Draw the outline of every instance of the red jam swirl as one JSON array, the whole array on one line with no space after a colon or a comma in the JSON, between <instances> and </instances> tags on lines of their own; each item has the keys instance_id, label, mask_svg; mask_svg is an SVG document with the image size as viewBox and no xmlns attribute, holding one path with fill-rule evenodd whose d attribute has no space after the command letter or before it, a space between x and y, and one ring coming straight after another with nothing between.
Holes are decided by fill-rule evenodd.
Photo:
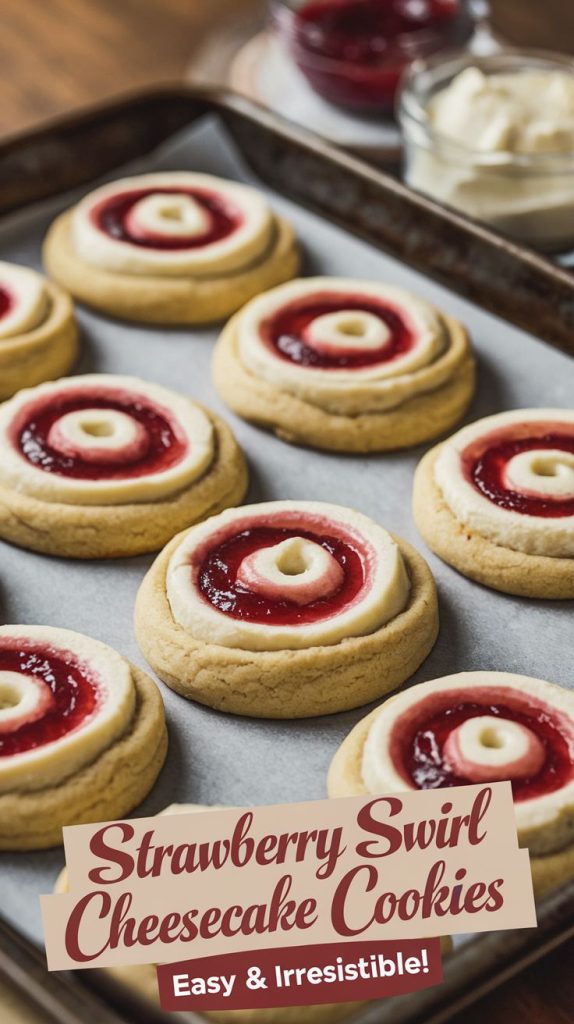
<instances>
[{"instance_id":1,"label":"red jam swirl","mask_svg":"<svg viewBox=\"0 0 574 1024\"><path fill-rule=\"evenodd\" d=\"M508 463L513 457L525 451L558 449L568 453L574 453L574 429L570 435L565 429L565 433L549 432L537 437L505 439L503 431L498 438L494 435L468 447L462 454L462 466L465 477L479 491L497 506L523 514L548 518L556 518L574 515L574 498L558 498L526 495L508 488L504 483L505 470Z\"/></svg>"},{"instance_id":2,"label":"red jam swirl","mask_svg":"<svg viewBox=\"0 0 574 1024\"><path fill-rule=\"evenodd\" d=\"M279 31L284 33L295 62L317 93L334 104L353 109L391 111L400 78L406 67L415 59L463 44L472 35L473 21L459 0L310 0L293 13L284 8L277 13Z\"/></svg>"},{"instance_id":3,"label":"red jam swirl","mask_svg":"<svg viewBox=\"0 0 574 1024\"><path fill-rule=\"evenodd\" d=\"M282 359L305 367L325 369L358 369L392 361L410 350L415 342L415 336L399 312L380 302L362 296L345 295L331 295L314 296L310 299L297 301L280 310L263 322L261 329L263 339ZM304 330L318 317L343 310L369 313L379 318L391 332L390 340L378 349L331 354L317 350L304 341Z\"/></svg>"},{"instance_id":4,"label":"red jam swirl","mask_svg":"<svg viewBox=\"0 0 574 1024\"><path fill-rule=\"evenodd\" d=\"M13 306L13 300L10 292L0 285L0 319L7 315L11 310Z\"/></svg>"},{"instance_id":5,"label":"red jam swirl","mask_svg":"<svg viewBox=\"0 0 574 1024\"><path fill-rule=\"evenodd\" d=\"M92 480L108 480L134 478L166 470L178 463L187 451L187 444L178 434L166 414L136 396L118 396L70 392L51 401L38 402L26 410L14 433L13 442L24 458L43 471L70 478ZM98 461L84 461L80 456L68 456L50 446L47 439L51 428L64 414L84 409L108 409L123 412L142 424L148 436L149 442L145 455L130 463Z\"/></svg>"},{"instance_id":6,"label":"red jam swirl","mask_svg":"<svg viewBox=\"0 0 574 1024\"><path fill-rule=\"evenodd\" d=\"M206 554L199 567L198 584L202 596L218 610L235 619L275 626L302 625L323 620L336 614L353 601L364 585L365 572L361 556L351 543L337 537L317 534L304 529L296 529L256 526L225 540ZM237 573L244 558L261 549L276 545L291 537L301 537L321 545L338 561L344 573L342 586L334 593L303 606L288 600L272 600L260 594L250 592L237 581Z\"/></svg>"},{"instance_id":7,"label":"red jam swirl","mask_svg":"<svg viewBox=\"0 0 574 1024\"><path fill-rule=\"evenodd\" d=\"M532 731L542 743L545 751L545 761L536 776L512 779L513 796L516 801L531 799L554 791L565 785L574 775L570 741L561 724L560 715L548 707L531 705L525 699L522 707L507 705L503 694L481 702L467 698L462 694L449 695L449 706L440 708L434 703L435 710L422 720L415 714L416 722L409 728L408 722L400 721L400 736L397 722L392 740L392 756L402 774L419 789L433 789L472 784L472 780L456 776L450 770L443 757L443 748L450 733L466 721L477 716L490 715L519 723Z\"/></svg>"},{"instance_id":8,"label":"red jam swirl","mask_svg":"<svg viewBox=\"0 0 574 1024\"><path fill-rule=\"evenodd\" d=\"M0 757L7 757L33 750L58 740L79 727L97 709L99 701L97 678L91 676L85 665L80 664L73 654L63 651L57 653L50 649L18 642L0 646L0 672L7 671L32 675L51 689L54 703L42 718L23 725L9 733L0 732Z\"/></svg>"},{"instance_id":9,"label":"red jam swirl","mask_svg":"<svg viewBox=\"0 0 574 1024\"><path fill-rule=\"evenodd\" d=\"M169 251L195 249L220 241L233 233L241 224L242 218L238 211L232 208L229 202L218 194L196 189L177 187L158 187L142 189L119 194L106 199L96 206L91 215L93 221L98 228L112 238L145 248ZM209 229L199 235L173 237L159 235L143 238L132 235L126 225L126 218L137 202L149 196L159 194L190 195L203 209L209 216Z\"/></svg>"}]
</instances>

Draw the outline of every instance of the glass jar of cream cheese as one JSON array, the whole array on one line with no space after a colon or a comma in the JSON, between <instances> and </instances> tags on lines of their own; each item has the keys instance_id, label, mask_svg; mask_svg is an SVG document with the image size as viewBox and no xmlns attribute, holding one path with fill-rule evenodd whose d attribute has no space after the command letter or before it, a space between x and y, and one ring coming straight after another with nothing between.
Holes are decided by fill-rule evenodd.
<instances>
[{"instance_id":1,"label":"glass jar of cream cheese","mask_svg":"<svg viewBox=\"0 0 574 1024\"><path fill-rule=\"evenodd\" d=\"M404 142L405 180L411 187L492 226L507 235L546 252L563 253L574 246L574 62L567 57L531 51L521 53L509 51L481 57L471 55L444 62L417 62L406 76L397 104Z\"/></svg>"}]
</instances>

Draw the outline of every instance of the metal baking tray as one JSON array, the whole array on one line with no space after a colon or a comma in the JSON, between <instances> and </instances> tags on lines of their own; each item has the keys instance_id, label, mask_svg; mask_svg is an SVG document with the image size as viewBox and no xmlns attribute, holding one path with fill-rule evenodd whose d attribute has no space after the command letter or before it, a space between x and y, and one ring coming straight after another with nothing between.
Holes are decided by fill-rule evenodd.
<instances>
[{"instance_id":1,"label":"metal baking tray","mask_svg":"<svg viewBox=\"0 0 574 1024\"><path fill-rule=\"evenodd\" d=\"M268 192L275 208L293 221L304 246L306 272L388 280L418 292L468 324L479 356L479 388L468 419L520 405L569 405L574 389L574 323L574 277L547 260L415 194L392 179L235 95L176 86L125 98L0 143L0 257L39 267L41 238L54 215L103 177L152 169L189 167L255 183ZM567 656L572 605L521 600L485 590L463 578L426 551L409 514L412 472L423 450L370 457L340 456L291 447L239 420L221 405L210 383L209 359L216 330L162 329L121 324L79 308L84 350L77 371L133 373L188 392L226 416L248 456L252 479L249 500L305 497L354 504L412 542L429 560L439 587L442 629L437 646L412 681L472 668L517 670L574 687ZM151 814L172 801L238 804L275 803L323 797L326 768L337 745L368 708L303 722L267 722L235 718L192 705L163 687L170 732L170 754L159 782L137 813ZM0 543L0 611L4 621L53 624L80 630L109 643L143 667L131 626L133 599L151 557L88 564L40 556ZM0 970L42 1010L42 1019L72 1022L158 1019L96 972L48 976L43 964L37 895L50 890L64 857L59 851L0 856ZM483 935L461 944L445 964L445 983L426 992L374 1004L352 1018L356 1023L437 1024L574 933L574 886L558 890L540 906L538 930ZM102 1010L102 993L114 1009Z\"/></svg>"}]
</instances>

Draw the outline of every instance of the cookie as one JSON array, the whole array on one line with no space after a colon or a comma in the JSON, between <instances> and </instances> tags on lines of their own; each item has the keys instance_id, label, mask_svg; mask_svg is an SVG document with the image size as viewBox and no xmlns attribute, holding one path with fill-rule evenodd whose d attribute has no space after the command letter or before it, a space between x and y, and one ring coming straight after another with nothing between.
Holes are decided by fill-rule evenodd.
<instances>
[{"instance_id":1,"label":"cookie","mask_svg":"<svg viewBox=\"0 0 574 1024\"><path fill-rule=\"evenodd\" d=\"M303 1013L308 1024L334 1024L352 1015L365 1002L354 1002L341 1004L328 1004L249 1010L202 1011L202 1016L219 1024L299 1024ZM159 996L155 964L144 964L102 968L100 973L144 1004L151 1004L154 1009L159 1009ZM214 808L196 804L172 804L159 813L162 815L206 811ZM55 886L55 893L64 893L68 891L68 878L66 869L62 869ZM448 952L451 947L448 939L443 941L443 952Z\"/></svg>"},{"instance_id":2,"label":"cookie","mask_svg":"<svg viewBox=\"0 0 574 1024\"><path fill-rule=\"evenodd\" d=\"M242 499L248 482L245 460L229 428L220 419L179 393L134 378L109 375L87 375L62 380L23 391L0 407L0 537L34 551L86 559L120 557L158 550L180 530Z\"/></svg>"},{"instance_id":3,"label":"cookie","mask_svg":"<svg viewBox=\"0 0 574 1024\"><path fill-rule=\"evenodd\" d=\"M414 481L413 508L416 524L430 548L449 564L468 577L494 589L519 596L555 599L574 598L574 411L556 409L529 409L501 413L475 422L426 454L417 468Z\"/></svg>"},{"instance_id":4,"label":"cookie","mask_svg":"<svg viewBox=\"0 0 574 1024\"><path fill-rule=\"evenodd\" d=\"M278 501L229 510L176 537L158 557L142 583L136 603L136 634L145 657L163 681L186 697L229 713L269 718L311 717L360 706L399 686L420 666L435 642L438 629L437 599L433 578L424 560L409 546L359 512L322 502Z\"/></svg>"},{"instance_id":5,"label":"cookie","mask_svg":"<svg viewBox=\"0 0 574 1024\"><path fill-rule=\"evenodd\" d=\"M152 788L163 764L168 747L163 703L155 683L106 645L68 630L35 626L1 626L0 637L0 850L45 849L62 843L62 826L119 818L139 804Z\"/></svg>"},{"instance_id":6,"label":"cookie","mask_svg":"<svg viewBox=\"0 0 574 1024\"><path fill-rule=\"evenodd\" d=\"M43 255L48 273L82 302L103 312L128 321L188 325L213 322L227 317L260 291L292 278L299 268L299 252L292 227L272 211L263 195L253 188L204 174L185 172L159 172L119 180L90 192L73 208L57 218L46 236Z\"/></svg>"},{"instance_id":7,"label":"cookie","mask_svg":"<svg viewBox=\"0 0 574 1024\"><path fill-rule=\"evenodd\" d=\"M504 672L470 672L453 675L414 686L391 698L356 725L340 747L331 763L328 779L329 795L334 797L486 783L509 780L513 788L519 844L530 851L535 894L537 898L574 875L574 694L552 683Z\"/></svg>"},{"instance_id":8,"label":"cookie","mask_svg":"<svg viewBox=\"0 0 574 1024\"><path fill-rule=\"evenodd\" d=\"M56 378L69 371L76 358L78 346L78 331L70 298L60 287L48 281L40 274L30 269L0 261L0 401L8 398L22 388Z\"/></svg>"},{"instance_id":9,"label":"cookie","mask_svg":"<svg viewBox=\"0 0 574 1024\"><path fill-rule=\"evenodd\" d=\"M317 448L345 452L378 452L407 448L440 436L461 418L473 395L475 370L469 339L463 327L420 299L398 288L378 283L326 277L292 281L252 300L224 329L214 351L213 380L223 400L241 417L274 432L280 439Z\"/></svg>"}]
</instances>

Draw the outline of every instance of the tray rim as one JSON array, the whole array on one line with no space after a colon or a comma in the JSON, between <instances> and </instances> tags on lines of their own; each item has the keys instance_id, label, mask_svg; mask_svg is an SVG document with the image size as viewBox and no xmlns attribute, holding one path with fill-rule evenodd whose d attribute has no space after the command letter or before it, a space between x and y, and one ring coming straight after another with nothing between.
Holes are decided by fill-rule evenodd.
<instances>
[{"instance_id":1,"label":"tray rim","mask_svg":"<svg viewBox=\"0 0 574 1024\"><path fill-rule=\"evenodd\" d=\"M122 114L128 115L146 104L179 103L203 106L203 113L215 113L228 118L237 118L294 146L367 188L376 190L426 219L430 219L464 238L470 247L473 243L496 257L503 258L518 272L522 271L540 287L542 307L546 292L552 301L547 303L549 309L559 303L558 315L554 319L559 328L542 335L525 317L513 317L480 298L475 291L464 291L446 271L439 271L430 259L427 264L407 258L379 242L371 234L366 240L413 267L474 304L531 333L546 343L574 356L574 274L545 256L502 235L482 224L413 190L381 169L286 119L225 86L197 85L168 81L149 88L129 90L109 99L82 107L69 113L59 114L38 126L11 134L0 140L0 164L29 147L53 140L60 134L68 135L97 122ZM18 203L7 203L0 192L0 217L23 209L35 202L50 199L68 189L54 188ZM365 238L364 231L347 223L342 225L359 237ZM329 216L329 211L311 202L310 206L320 215ZM82 175L78 186L103 172Z\"/></svg>"}]
</instances>

